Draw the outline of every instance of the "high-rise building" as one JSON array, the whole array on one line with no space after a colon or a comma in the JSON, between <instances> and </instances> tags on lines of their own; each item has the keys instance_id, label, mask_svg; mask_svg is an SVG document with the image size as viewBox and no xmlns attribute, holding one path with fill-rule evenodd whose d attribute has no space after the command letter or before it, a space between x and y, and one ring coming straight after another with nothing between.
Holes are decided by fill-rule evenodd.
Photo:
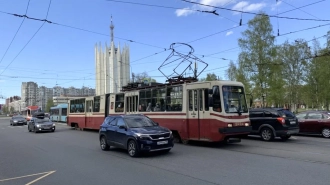
<instances>
[{"instance_id":1,"label":"high-rise building","mask_svg":"<svg viewBox=\"0 0 330 185\"><path fill-rule=\"evenodd\" d=\"M107 93L113 93L120 92L121 87L125 85L129 82L130 78L130 54L129 47L125 45L121 51L119 43L117 48L114 43L114 26L112 22L112 17L111 22L110 28L111 38L110 47L108 47L106 43L104 50L100 44L95 46L95 56L96 78L96 95L99 95Z\"/></svg>"},{"instance_id":2,"label":"high-rise building","mask_svg":"<svg viewBox=\"0 0 330 185\"><path fill-rule=\"evenodd\" d=\"M53 88L48 88L44 86L40 86L38 89L37 98L37 105L41 107L42 110L45 110L47 105L47 101L50 99L51 101L53 97Z\"/></svg>"},{"instance_id":3,"label":"high-rise building","mask_svg":"<svg viewBox=\"0 0 330 185\"><path fill-rule=\"evenodd\" d=\"M38 84L34 82L22 82L21 91L21 96L23 101L25 101L27 106L29 106L36 105L37 101Z\"/></svg>"}]
</instances>

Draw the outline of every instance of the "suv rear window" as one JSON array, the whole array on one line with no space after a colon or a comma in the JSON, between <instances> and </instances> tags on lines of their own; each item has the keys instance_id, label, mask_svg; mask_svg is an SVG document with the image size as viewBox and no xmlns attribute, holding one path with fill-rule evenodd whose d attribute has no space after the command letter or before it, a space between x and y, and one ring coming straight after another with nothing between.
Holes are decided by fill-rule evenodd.
<instances>
[{"instance_id":1,"label":"suv rear window","mask_svg":"<svg viewBox=\"0 0 330 185\"><path fill-rule=\"evenodd\" d=\"M295 116L291 111L283 109L284 110L280 110L278 111L280 116L285 117L295 117Z\"/></svg>"}]
</instances>

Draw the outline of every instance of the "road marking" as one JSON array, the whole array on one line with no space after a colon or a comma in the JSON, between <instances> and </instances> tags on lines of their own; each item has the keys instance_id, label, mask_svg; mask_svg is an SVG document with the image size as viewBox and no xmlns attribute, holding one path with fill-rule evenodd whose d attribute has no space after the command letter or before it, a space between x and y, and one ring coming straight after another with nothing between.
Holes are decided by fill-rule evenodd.
<instances>
[{"instance_id":1,"label":"road marking","mask_svg":"<svg viewBox=\"0 0 330 185\"><path fill-rule=\"evenodd\" d=\"M25 185L30 185L44 178L49 175L52 175L50 174L57 172L55 171L51 171L46 174L28 183Z\"/></svg>"},{"instance_id":2,"label":"road marking","mask_svg":"<svg viewBox=\"0 0 330 185\"><path fill-rule=\"evenodd\" d=\"M0 182L9 181L10 180L14 180L22 178L34 176L38 175L47 174L49 175L57 171L48 171L50 172L45 172L39 173L28 175L16 177L5 179L0 179Z\"/></svg>"}]
</instances>

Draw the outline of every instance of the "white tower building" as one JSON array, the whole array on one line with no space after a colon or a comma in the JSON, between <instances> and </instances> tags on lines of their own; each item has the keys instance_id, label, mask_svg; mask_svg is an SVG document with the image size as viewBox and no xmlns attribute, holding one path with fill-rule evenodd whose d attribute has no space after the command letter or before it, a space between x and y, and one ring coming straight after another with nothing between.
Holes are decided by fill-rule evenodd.
<instances>
[{"instance_id":1,"label":"white tower building","mask_svg":"<svg viewBox=\"0 0 330 185\"><path fill-rule=\"evenodd\" d=\"M107 93L115 93L120 92L122 86L127 85L130 80L130 61L129 46L124 46L121 51L119 43L117 48L114 43L114 26L112 22L112 16L111 18L110 32L111 40L109 48L105 43L105 49L103 49L101 43L95 45L95 56L96 78L96 95L101 95Z\"/></svg>"}]
</instances>

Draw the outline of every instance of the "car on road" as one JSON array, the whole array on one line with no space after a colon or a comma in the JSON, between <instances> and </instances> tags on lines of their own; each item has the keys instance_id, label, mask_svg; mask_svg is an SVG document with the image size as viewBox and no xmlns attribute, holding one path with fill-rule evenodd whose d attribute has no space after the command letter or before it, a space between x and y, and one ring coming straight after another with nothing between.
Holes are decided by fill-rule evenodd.
<instances>
[{"instance_id":1,"label":"car on road","mask_svg":"<svg viewBox=\"0 0 330 185\"><path fill-rule=\"evenodd\" d=\"M142 152L149 152L160 151L169 152L174 146L173 137L172 133L169 129L159 126L160 125L149 118L143 115L135 115L126 115L110 116L106 117L104 121L100 127L99 133L99 137L100 145L102 150L109 150L111 146L118 147L127 150L129 155L132 157L140 156L138 155Z\"/></svg>"},{"instance_id":2,"label":"car on road","mask_svg":"<svg viewBox=\"0 0 330 185\"><path fill-rule=\"evenodd\" d=\"M249 115L252 128L251 135L260 135L263 141L270 141L279 136L282 140L286 140L290 138L292 134L296 134L299 133L299 125L297 117L290 111L286 109L278 108L254 108L249 110Z\"/></svg>"},{"instance_id":3,"label":"car on road","mask_svg":"<svg viewBox=\"0 0 330 185\"><path fill-rule=\"evenodd\" d=\"M322 134L322 136L326 138L330 138L330 116L329 112L323 111L305 111L295 115L298 119L300 128L300 133L307 134Z\"/></svg>"},{"instance_id":4,"label":"car on road","mask_svg":"<svg viewBox=\"0 0 330 185\"><path fill-rule=\"evenodd\" d=\"M50 119L45 117L44 113L40 112L36 113L35 113L31 119L28 124L28 131L31 132L36 132L34 133L47 131L54 132L55 130L55 123L53 123Z\"/></svg>"},{"instance_id":5,"label":"car on road","mask_svg":"<svg viewBox=\"0 0 330 185\"><path fill-rule=\"evenodd\" d=\"M27 125L27 121L25 117L21 115L18 115L11 117L10 121L10 125L14 126L19 125Z\"/></svg>"}]
</instances>

